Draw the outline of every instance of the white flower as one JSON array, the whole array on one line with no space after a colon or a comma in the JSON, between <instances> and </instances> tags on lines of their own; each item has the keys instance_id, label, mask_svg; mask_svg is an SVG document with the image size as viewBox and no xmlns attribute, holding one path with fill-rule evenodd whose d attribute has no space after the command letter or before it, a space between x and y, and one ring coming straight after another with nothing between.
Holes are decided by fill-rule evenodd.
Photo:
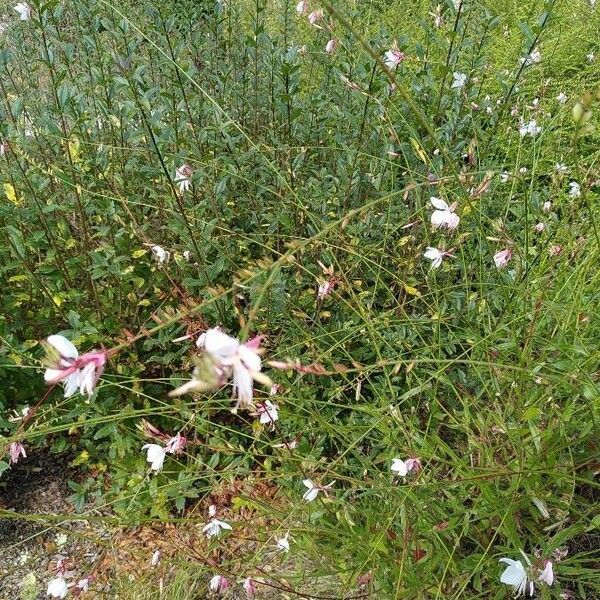
<instances>
[{"instance_id":1,"label":"white flower","mask_svg":"<svg viewBox=\"0 0 600 600\"><path fill-rule=\"evenodd\" d=\"M22 21L26 21L30 19L31 15L31 8L26 2L21 2L13 7L15 11L19 13L20 19Z\"/></svg>"},{"instance_id":2,"label":"white flower","mask_svg":"<svg viewBox=\"0 0 600 600\"><path fill-rule=\"evenodd\" d=\"M232 528L228 523L215 518L213 518L203 527L203 531L209 539L217 536L221 533L221 530L231 530Z\"/></svg>"},{"instance_id":3,"label":"white flower","mask_svg":"<svg viewBox=\"0 0 600 600\"><path fill-rule=\"evenodd\" d=\"M319 490L315 485L310 479L303 480L303 485L308 489L303 495L303 499L308 502L313 501L318 496Z\"/></svg>"},{"instance_id":4,"label":"white flower","mask_svg":"<svg viewBox=\"0 0 600 600\"><path fill-rule=\"evenodd\" d=\"M104 350L88 352L80 356L75 346L66 338L60 335L51 335L46 339L49 365L44 374L44 380L48 384L64 383L64 393L66 399L71 396L79 389L80 393L91 396L104 369L108 354Z\"/></svg>"},{"instance_id":5,"label":"white flower","mask_svg":"<svg viewBox=\"0 0 600 600\"><path fill-rule=\"evenodd\" d=\"M466 83L467 77L467 75L463 73L459 72L454 72L453 75L453 82L451 86L451 89L460 89L464 87Z\"/></svg>"},{"instance_id":6,"label":"white flower","mask_svg":"<svg viewBox=\"0 0 600 600\"><path fill-rule=\"evenodd\" d=\"M541 52L536 47L527 57L521 58L521 62L526 66L530 66L530 65L539 63L541 60Z\"/></svg>"},{"instance_id":7,"label":"white flower","mask_svg":"<svg viewBox=\"0 0 600 600\"><path fill-rule=\"evenodd\" d=\"M391 49L386 52L384 56L384 62L386 66L390 69L394 69L405 59L405 54L399 50L399 48L394 44Z\"/></svg>"},{"instance_id":8,"label":"white flower","mask_svg":"<svg viewBox=\"0 0 600 600\"><path fill-rule=\"evenodd\" d=\"M163 264L170 260L170 252L164 249L158 245L152 245L151 250L158 263L159 264Z\"/></svg>"},{"instance_id":9,"label":"white flower","mask_svg":"<svg viewBox=\"0 0 600 600\"><path fill-rule=\"evenodd\" d=\"M308 6L308 2L305 0L301 0L296 6L296 11L298 15L303 15L306 13Z\"/></svg>"},{"instance_id":10,"label":"white flower","mask_svg":"<svg viewBox=\"0 0 600 600\"><path fill-rule=\"evenodd\" d=\"M46 595L50 596L53 598L58 598L62 599L66 597L68 593L68 588L65 580L61 576L51 580L48 584Z\"/></svg>"},{"instance_id":11,"label":"white flower","mask_svg":"<svg viewBox=\"0 0 600 600\"><path fill-rule=\"evenodd\" d=\"M547 560L544 569L539 572L538 580L545 583L550 586L552 586L554 581L553 564L551 561Z\"/></svg>"},{"instance_id":12,"label":"white flower","mask_svg":"<svg viewBox=\"0 0 600 600\"><path fill-rule=\"evenodd\" d=\"M183 259L189 262L189 261L191 257L191 253L189 250L185 250L183 253Z\"/></svg>"},{"instance_id":13,"label":"white flower","mask_svg":"<svg viewBox=\"0 0 600 600\"><path fill-rule=\"evenodd\" d=\"M505 183L509 181L510 177L510 176L509 172L505 171L503 171L500 175L500 179L502 183Z\"/></svg>"},{"instance_id":14,"label":"white flower","mask_svg":"<svg viewBox=\"0 0 600 600\"><path fill-rule=\"evenodd\" d=\"M520 136L523 137L527 135L534 137L542 131L542 128L538 126L536 120L534 119L527 123L522 123L519 129Z\"/></svg>"},{"instance_id":15,"label":"white flower","mask_svg":"<svg viewBox=\"0 0 600 600\"><path fill-rule=\"evenodd\" d=\"M549 201L545 201L542 206L542 211L546 213L550 212L551 210L551 202Z\"/></svg>"},{"instance_id":16,"label":"white flower","mask_svg":"<svg viewBox=\"0 0 600 600\"><path fill-rule=\"evenodd\" d=\"M161 552L160 550L156 550L153 554L151 560L151 565L152 567L156 566L159 562L161 554Z\"/></svg>"},{"instance_id":17,"label":"white flower","mask_svg":"<svg viewBox=\"0 0 600 600\"><path fill-rule=\"evenodd\" d=\"M282 538L280 538L276 540L276 544L278 548L278 549L285 553L289 552L290 548L289 539L289 532Z\"/></svg>"},{"instance_id":18,"label":"white flower","mask_svg":"<svg viewBox=\"0 0 600 600\"><path fill-rule=\"evenodd\" d=\"M586 57L588 61L589 62L591 63L595 61L595 56L594 52L592 52L588 54L587 53Z\"/></svg>"},{"instance_id":19,"label":"white flower","mask_svg":"<svg viewBox=\"0 0 600 600\"><path fill-rule=\"evenodd\" d=\"M408 474L408 468L406 464L403 460L396 458L392 459L391 471L396 474L403 477Z\"/></svg>"},{"instance_id":20,"label":"white flower","mask_svg":"<svg viewBox=\"0 0 600 600\"><path fill-rule=\"evenodd\" d=\"M257 410L260 416L260 423L264 425L270 425L274 430L274 422L278 420L278 405L273 403L269 399L257 406Z\"/></svg>"},{"instance_id":21,"label":"white flower","mask_svg":"<svg viewBox=\"0 0 600 600\"><path fill-rule=\"evenodd\" d=\"M453 4L456 11L458 11L461 5L462 1L463 0L453 0Z\"/></svg>"},{"instance_id":22,"label":"white flower","mask_svg":"<svg viewBox=\"0 0 600 600\"><path fill-rule=\"evenodd\" d=\"M91 577L86 577L84 578L79 580L76 585L76 588L82 591L83 592L87 592L89 589Z\"/></svg>"},{"instance_id":23,"label":"white flower","mask_svg":"<svg viewBox=\"0 0 600 600\"><path fill-rule=\"evenodd\" d=\"M500 269L506 266L512 257L512 252L509 248L501 250L495 253L493 258L496 268Z\"/></svg>"},{"instance_id":24,"label":"white flower","mask_svg":"<svg viewBox=\"0 0 600 600\"><path fill-rule=\"evenodd\" d=\"M444 200L431 196L430 201L435 210L434 211L431 216L431 223L434 229L439 228L446 228L451 231L455 229L458 226L460 219L455 213L455 205L448 205Z\"/></svg>"},{"instance_id":25,"label":"white flower","mask_svg":"<svg viewBox=\"0 0 600 600\"><path fill-rule=\"evenodd\" d=\"M311 502L315 500L321 490L325 492L336 482L332 482L325 486L321 486L316 484L310 479L303 480L303 484L308 490L303 494L303 499L307 502Z\"/></svg>"},{"instance_id":26,"label":"white flower","mask_svg":"<svg viewBox=\"0 0 600 600\"><path fill-rule=\"evenodd\" d=\"M263 380L259 375L262 365L261 360L254 345L242 344L236 339L225 334L217 328L208 329L204 337L204 349L211 356L218 366L232 369L234 394L238 395L238 406L245 407L253 406L253 379Z\"/></svg>"},{"instance_id":27,"label":"white flower","mask_svg":"<svg viewBox=\"0 0 600 600\"><path fill-rule=\"evenodd\" d=\"M560 104L564 104L566 103L568 98L564 92L561 92L556 98L556 99Z\"/></svg>"},{"instance_id":28,"label":"white flower","mask_svg":"<svg viewBox=\"0 0 600 600\"><path fill-rule=\"evenodd\" d=\"M507 564L508 566L501 575L500 582L513 587L516 595L517 596L525 595L528 587L528 580L526 571L521 561L517 561L507 558L501 558L500 562ZM534 590L534 586L533 582L529 582L529 595L533 597Z\"/></svg>"},{"instance_id":29,"label":"white flower","mask_svg":"<svg viewBox=\"0 0 600 600\"><path fill-rule=\"evenodd\" d=\"M568 167L565 165L561 163L556 163L555 168L556 171L560 176L568 171Z\"/></svg>"},{"instance_id":30,"label":"white flower","mask_svg":"<svg viewBox=\"0 0 600 600\"><path fill-rule=\"evenodd\" d=\"M546 228L546 227L545 223L541 222L538 222L534 227L534 231L537 233L542 233Z\"/></svg>"},{"instance_id":31,"label":"white flower","mask_svg":"<svg viewBox=\"0 0 600 600\"><path fill-rule=\"evenodd\" d=\"M395 474L399 476L404 477L411 471L419 471L421 468L421 460L418 458L411 458L404 460L398 458L394 458L391 465L390 470Z\"/></svg>"},{"instance_id":32,"label":"white flower","mask_svg":"<svg viewBox=\"0 0 600 600\"><path fill-rule=\"evenodd\" d=\"M424 253L424 257L432 261L431 267L436 269L442 264L443 256L444 258L444 253L438 249L433 247L427 247Z\"/></svg>"},{"instance_id":33,"label":"white flower","mask_svg":"<svg viewBox=\"0 0 600 600\"><path fill-rule=\"evenodd\" d=\"M4 157L6 153L7 147L8 149L8 145L6 142L2 142L1 144L0 142L0 157Z\"/></svg>"},{"instance_id":34,"label":"white flower","mask_svg":"<svg viewBox=\"0 0 600 600\"><path fill-rule=\"evenodd\" d=\"M158 444L145 444L141 449L147 451L147 462L150 463L150 468L156 473L162 469L164 461L166 454L166 449Z\"/></svg>"},{"instance_id":35,"label":"white flower","mask_svg":"<svg viewBox=\"0 0 600 600\"><path fill-rule=\"evenodd\" d=\"M333 38L327 42L325 49L326 53L331 54L335 51L336 48L338 43L337 39Z\"/></svg>"},{"instance_id":36,"label":"white flower","mask_svg":"<svg viewBox=\"0 0 600 600\"><path fill-rule=\"evenodd\" d=\"M182 194L190 189L191 183L191 179L193 172L192 168L188 164L184 164L176 169L174 178L174 182L178 184L180 194Z\"/></svg>"},{"instance_id":37,"label":"white flower","mask_svg":"<svg viewBox=\"0 0 600 600\"><path fill-rule=\"evenodd\" d=\"M569 188L568 195L572 198L576 198L580 197L581 193L581 189L580 184L574 181L573 181L569 183Z\"/></svg>"},{"instance_id":38,"label":"white flower","mask_svg":"<svg viewBox=\"0 0 600 600\"><path fill-rule=\"evenodd\" d=\"M49 383L56 381L62 371L66 372L67 369L71 369L79 355L77 348L66 338L60 335L50 335L47 340L51 347L59 353L59 361L53 366L56 368L47 368L44 375L44 380ZM80 375L79 369L75 369L64 377L60 379L64 384L64 395L67 399L74 394L79 387Z\"/></svg>"}]
</instances>

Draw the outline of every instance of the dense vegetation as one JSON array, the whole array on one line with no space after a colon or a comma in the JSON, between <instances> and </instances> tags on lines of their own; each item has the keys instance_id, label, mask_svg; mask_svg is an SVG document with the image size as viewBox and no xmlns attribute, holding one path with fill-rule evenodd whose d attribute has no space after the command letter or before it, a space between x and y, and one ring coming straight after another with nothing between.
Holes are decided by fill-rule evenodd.
<instances>
[{"instance_id":1,"label":"dense vegetation","mask_svg":"<svg viewBox=\"0 0 600 600\"><path fill-rule=\"evenodd\" d=\"M598 598L598 464L599 356L599 191L600 8L588 2L343 2L242 0L114 3L92 0L34 1L27 20L9 5L2 11L0 41L0 431L2 446L21 442L27 454L59 454L79 471L71 482L74 519L99 518L122 527L151 523L206 523L211 503L233 528L210 538L198 555L185 546L173 560L161 597L203 598L214 574L227 577L232 595L249 576L263 597L507 598L513 590L500 582L503 557L522 561L542 598ZM232 411L231 391L222 379L185 395L168 395L193 373L205 383L216 359L196 338L215 327L243 342L262 335L262 379L254 388L256 410ZM105 369L90 396L44 384L44 368L56 366L57 354L43 339L60 333L83 353L99 349ZM149 469L143 445L172 439L179 431L183 447L164 456L163 469ZM146 581L114 584L107 597L160 597ZM555 570L552 585L538 578L550 559ZM304 501L307 478L315 483L316 500ZM22 468L6 455L0 471Z\"/></svg>"}]
</instances>

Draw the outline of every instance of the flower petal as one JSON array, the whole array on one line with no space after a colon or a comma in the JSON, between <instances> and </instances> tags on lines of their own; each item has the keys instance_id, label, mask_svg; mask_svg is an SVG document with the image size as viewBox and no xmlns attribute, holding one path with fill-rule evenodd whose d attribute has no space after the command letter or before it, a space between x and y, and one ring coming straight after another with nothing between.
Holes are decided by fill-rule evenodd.
<instances>
[{"instance_id":1,"label":"flower petal","mask_svg":"<svg viewBox=\"0 0 600 600\"><path fill-rule=\"evenodd\" d=\"M65 337L61 335L51 335L47 337L47 341L53 348L57 350L59 354L63 357L72 358L77 358L79 354L77 348Z\"/></svg>"}]
</instances>

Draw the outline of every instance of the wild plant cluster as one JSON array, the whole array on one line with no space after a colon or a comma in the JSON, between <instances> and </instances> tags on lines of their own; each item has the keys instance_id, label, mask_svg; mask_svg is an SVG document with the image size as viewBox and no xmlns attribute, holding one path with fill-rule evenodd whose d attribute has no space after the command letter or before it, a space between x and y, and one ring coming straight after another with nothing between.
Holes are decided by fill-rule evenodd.
<instances>
[{"instance_id":1,"label":"wild plant cluster","mask_svg":"<svg viewBox=\"0 0 600 600\"><path fill-rule=\"evenodd\" d=\"M0 446L5 449L0 482L35 453L61 454L81 475L69 483L77 519L108 510L122 526L199 519L206 548L181 551L200 578L183 596L346 598L504 598L511 594L557 598L595 598L598 591L598 353L599 161L597 125L600 73L596 60L600 13L594 2L499 3L452 0L410 3L246 0L186 1L31 0L4 8L0 21ZM51 598L92 594L98 574L84 571L63 558L47 579Z\"/></svg>"}]
</instances>

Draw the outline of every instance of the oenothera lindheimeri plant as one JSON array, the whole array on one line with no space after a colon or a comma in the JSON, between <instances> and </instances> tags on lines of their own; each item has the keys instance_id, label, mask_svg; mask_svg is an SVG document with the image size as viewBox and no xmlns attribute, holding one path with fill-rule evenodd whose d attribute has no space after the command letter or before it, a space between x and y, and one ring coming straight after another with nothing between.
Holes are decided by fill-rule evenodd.
<instances>
[{"instance_id":1,"label":"oenothera lindheimeri plant","mask_svg":"<svg viewBox=\"0 0 600 600\"><path fill-rule=\"evenodd\" d=\"M593 426L595 415L597 325L591 317L597 285L595 101L580 88L593 78L597 7L546 2L538 18L526 7L509 13L502 2L447 2L400 11L390 3L292 2L146 2L71 1L21 3L0 16L0 373L7 460L0 469L59 453L80 470L70 483L81 519L92 500L124 524L177 518L209 548L183 548L197 590L252 595L271 585L275 594L350 597L482 596L515 592L559 595L588 584L590 567L584 551L593 523ZM73 569L49 569L50 594L79 594ZM171 557L152 548L143 559L156 574L173 566ZM51 333L44 377L29 374L39 366L38 340Z\"/></svg>"}]
</instances>

